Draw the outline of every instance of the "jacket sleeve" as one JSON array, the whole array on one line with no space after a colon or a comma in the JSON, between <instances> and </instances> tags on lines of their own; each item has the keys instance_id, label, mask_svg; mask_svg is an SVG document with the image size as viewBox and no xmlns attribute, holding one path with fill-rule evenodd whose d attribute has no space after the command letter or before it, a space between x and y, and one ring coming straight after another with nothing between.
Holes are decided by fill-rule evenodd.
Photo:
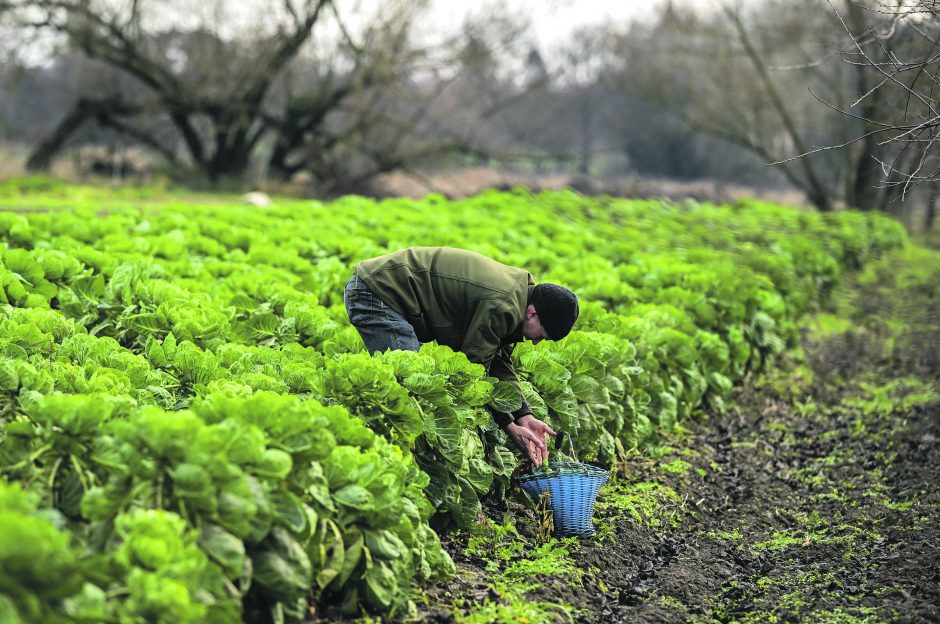
<instances>
[{"instance_id":1,"label":"jacket sleeve","mask_svg":"<svg viewBox=\"0 0 940 624\"><path fill-rule=\"evenodd\" d=\"M495 300L481 300L475 305L460 350L467 356L470 361L484 365L488 372L500 348L503 339L513 330L514 316L507 305Z\"/></svg>"},{"instance_id":2,"label":"jacket sleeve","mask_svg":"<svg viewBox=\"0 0 940 624\"><path fill-rule=\"evenodd\" d=\"M515 329L515 318L510 309L500 302L485 301L478 306L471 321L461 349L467 356L469 360L484 365L488 374L514 385L519 391L522 402L521 408L512 414L515 419L533 412L522 395L518 382L512 367L511 356L514 345L502 345L502 340ZM503 428L511 422L505 415L501 416L494 414L494 418Z\"/></svg>"}]
</instances>

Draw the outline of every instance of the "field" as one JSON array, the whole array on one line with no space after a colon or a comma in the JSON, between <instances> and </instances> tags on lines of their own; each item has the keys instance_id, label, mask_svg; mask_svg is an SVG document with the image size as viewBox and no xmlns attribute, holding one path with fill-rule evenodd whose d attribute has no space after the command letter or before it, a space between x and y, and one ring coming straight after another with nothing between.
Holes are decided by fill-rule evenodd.
<instances>
[{"instance_id":1,"label":"field","mask_svg":"<svg viewBox=\"0 0 940 624\"><path fill-rule=\"evenodd\" d=\"M0 622L278 622L380 620L485 622L712 621L931 621L940 616L937 432L940 254L910 244L901 226L882 216L849 212L820 215L748 199L723 206L586 197L570 192L488 192L467 199L373 200L351 196L329 203L280 199L267 209L243 205L234 197L188 194L151 188L103 190L25 178L0 185L0 588ZM341 290L356 261L411 244L470 248L576 290L583 306L575 331L562 342L520 343L513 355L523 391L538 416L571 435L578 457L612 470L599 498L593 538L557 540L512 477L528 469L489 416L487 406L506 411L519 407L516 392L447 347L430 344L417 353L392 352L369 358L345 315Z\"/></svg>"},{"instance_id":2,"label":"field","mask_svg":"<svg viewBox=\"0 0 940 624\"><path fill-rule=\"evenodd\" d=\"M936 304L940 281L936 254L913 249L884 258L840 285L827 306L801 324L801 347L779 361L777 369L733 390L734 405L723 417L712 413L683 424L685 430L662 446L626 461L618 485L601 490L597 515L599 533L596 540L554 546L555 558L533 555L538 546L537 521L528 507L500 506L488 510L493 522L447 544L458 562L458 579L434 589L432 604L469 598L485 615L469 621L684 622L933 622L940 619L940 520L940 452L936 440L940 421L940 324ZM543 565L523 567L514 545L521 538L526 542L525 554ZM516 569L540 570L540 576L519 579Z\"/></svg>"}]
</instances>

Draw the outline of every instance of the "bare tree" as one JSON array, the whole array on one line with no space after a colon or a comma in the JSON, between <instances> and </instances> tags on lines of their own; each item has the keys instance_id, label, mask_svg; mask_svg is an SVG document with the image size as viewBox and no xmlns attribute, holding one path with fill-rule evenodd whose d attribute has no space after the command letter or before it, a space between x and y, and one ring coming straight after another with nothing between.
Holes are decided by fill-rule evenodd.
<instances>
[{"instance_id":1,"label":"bare tree","mask_svg":"<svg viewBox=\"0 0 940 624\"><path fill-rule=\"evenodd\" d=\"M457 31L416 40L412 27L427 1L397 0L380 3L373 15L344 13L333 0L281 0L256 30L234 28L229 16L197 15L189 17L170 1L172 16L158 19L162 3L151 0L8 0L18 19L20 32L55 33L68 48L62 58L77 51L99 66L97 84L79 90L72 107L34 150L29 165L44 169L63 148L86 134L89 126L104 128L165 157L166 161L184 170L195 169L211 181L243 175L251 162L260 177L288 180L302 172L320 194L360 191L371 177L392 170L412 171L418 162L436 162L455 153L483 158L510 151L509 112L532 90L551 80L534 60L529 64L533 78L520 81L515 70L522 49L531 52L526 20L495 8L479 11ZM206 5L229 9L235 4L226 0L206 0ZM255 2L245 6L272 6Z\"/></svg>"},{"instance_id":2,"label":"bare tree","mask_svg":"<svg viewBox=\"0 0 940 624\"><path fill-rule=\"evenodd\" d=\"M765 163L771 163L820 210L831 210L837 200L864 209L886 209L895 198L892 189L878 184L881 171L878 163L892 157L892 148L874 139L852 142L892 116L899 102L887 93L865 99L863 113L851 117L838 114L873 88L872 75L839 61L846 44L832 11L834 2L861 29L876 22L878 15L852 0L767 0L757 3L730 5L711 15L678 9L667 3L656 21L629 29L615 44L621 62L613 77L625 92L655 103L674 114L693 130L726 141L754 154ZM893 49L886 45L877 53L888 58ZM847 152L830 148L837 145L852 145ZM820 107L819 100L830 102L830 107ZM869 49L872 60L882 58ZM806 154L807 158L793 158L794 154Z\"/></svg>"},{"instance_id":3,"label":"bare tree","mask_svg":"<svg viewBox=\"0 0 940 624\"><path fill-rule=\"evenodd\" d=\"M723 140L755 154L766 162L778 160L790 150L811 140L796 120L803 117L805 102L793 96L797 85L792 71L775 71L773 67L803 65L813 29L806 23L806 5L812 1L762 4L747 15L728 8L717 14L704 15L666 5L655 23L632 28L616 43L621 66L617 79L629 93L654 102L673 113L693 130ZM792 185L802 190L821 211L831 209L831 194L823 185L815 168L799 161L781 169Z\"/></svg>"},{"instance_id":4,"label":"bare tree","mask_svg":"<svg viewBox=\"0 0 940 624\"><path fill-rule=\"evenodd\" d=\"M184 22L182 27L160 17L161 11L173 11L163 3L145 0L123 3L88 0L10 0L7 7L16 13L20 24L38 31L59 33L71 47L135 80L137 89L83 95L57 128L33 153L28 166L43 169L80 126L89 120L111 128L164 155L171 162L190 165L213 181L242 174L267 134L278 136L275 166L289 172L282 155L290 150L294 135L307 136L320 119L346 101L353 91L382 73L376 66L394 64L365 38L357 42L331 0L284 0L265 11L264 30L252 34L227 35L213 20ZM282 108L278 109L272 91L310 40L315 27L335 36L334 54L319 61L332 72L342 71L345 85L318 93L305 92L298 98L281 98ZM383 12L389 22L375 26L373 32L384 29L400 33L411 12L420 8L421 3L401 2L396 5L412 9ZM329 86L323 82L302 77L298 81L310 88ZM386 46L387 39L373 38L375 46ZM177 12L176 23L186 15Z\"/></svg>"},{"instance_id":5,"label":"bare tree","mask_svg":"<svg viewBox=\"0 0 940 624\"><path fill-rule=\"evenodd\" d=\"M450 43L449 61L421 82L421 90L435 90L437 95L426 119L426 128L435 138L438 146L451 146L456 157L466 162L489 164L493 162L510 163L531 158L531 146L526 144L523 130L513 122L513 113L523 106L527 98L540 91L551 81L537 50L528 36L529 21L523 16L506 13L490 13L484 18L469 20L462 25L460 35Z\"/></svg>"},{"instance_id":6,"label":"bare tree","mask_svg":"<svg viewBox=\"0 0 940 624\"><path fill-rule=\"evenodd\" d=\"M848 141L848 145L860 146L864 157L858 166L873 169L878 179L878 187L893 199L902 199L918 185L925 184L933 190L940 181L940 155L937 148L940 135L940 101L937 94L940 76L940 3L935 0L899 0L865 6L850 2L844 13L828 1L849 38L841 52L842 58L858 75L861 88L858 99L839 111L860 121L863 132ZM928 204L927 221L929 227L935 218L935 193ZM865 193L866 189L856 188L857 194Z\"/></svg>"}]
</instances>

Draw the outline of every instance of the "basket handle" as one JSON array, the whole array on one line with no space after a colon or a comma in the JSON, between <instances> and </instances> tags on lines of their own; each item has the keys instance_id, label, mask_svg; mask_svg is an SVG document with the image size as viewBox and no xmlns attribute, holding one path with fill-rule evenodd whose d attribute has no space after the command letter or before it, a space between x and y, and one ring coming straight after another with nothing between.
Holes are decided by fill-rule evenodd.
<instances>
[{"instance_id":1,"label":"basket handle","mask_svg":"<svg viewBox=\"0 0 940 624\"><path fill-rule=\"evenodd\" d=\"M570 435L563 431L558 431L555 440L555 448L559 453L561 455L566 455L564 447L567 441L567 448L570 454L569 456L574 459L575 462L579 462L576 455L573 444L573 441Z\"/></svg>"}]
</instances>

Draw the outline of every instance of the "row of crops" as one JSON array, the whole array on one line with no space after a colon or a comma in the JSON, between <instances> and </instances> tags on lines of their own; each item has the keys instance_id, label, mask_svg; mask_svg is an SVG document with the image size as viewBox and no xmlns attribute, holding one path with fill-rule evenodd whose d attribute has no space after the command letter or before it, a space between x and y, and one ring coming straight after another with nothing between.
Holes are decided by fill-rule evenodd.
<instances>
[{"instance_id":1,"label":"row of crops","mask_svg":"<svg viewBox=\"0 0 940 624\"><path fill-rule=\"evenodd\" d=\"M313 603L339 604L349 613L408 614L413 583L448 576L455 567L441 547L437 531L474 522L483 496L506 497L519 458L486 409L513 410L520 404L514 391L446 347L425 344L420 351L367 355L342 306L342 289L356 261L408 245L446 245L471 249L570 287L581 297L581 319L565 341L519 344L513 356L523 391L538 417L571 434L580 457L609 466L632 449L648 447L697 410L722 410L732 385L795 342L795 320L826 295L841 273L905 241L901 227L885 218L857 213L817 215L751 201L724 206L586 198L571 192L490 192L470 199L372 200L352 196L330 203L284 200L266 209L205 197L198 204L169 196L123 194L49 185L39 192L20 182L0 186L1 205L19 209L0 213L0 619L6 622L302 622Z\"/></svg>"}]
</instances>

